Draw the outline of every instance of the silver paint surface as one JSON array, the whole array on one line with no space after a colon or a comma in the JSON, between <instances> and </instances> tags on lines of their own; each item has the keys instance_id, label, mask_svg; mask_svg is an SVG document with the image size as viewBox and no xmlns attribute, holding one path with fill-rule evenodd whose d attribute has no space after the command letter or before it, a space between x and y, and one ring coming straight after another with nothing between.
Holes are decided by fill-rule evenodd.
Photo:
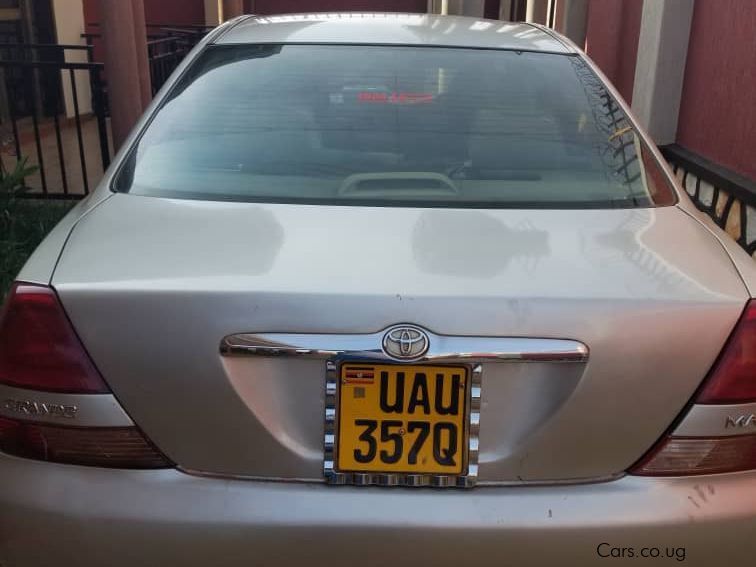
<instances>
[{"instance_id":1,"label":"silver paint surface","mask_svg":"<svg viewBox=\"0 0 756 567\"><path fill-rule=\"evenodd\" d=\"M694 404L673 432L674 436L705 437L730 436L737 435L756 435L756 403L749 404L730 404L716 405Z\"/></svg>"},{"instance_id":2,"label":"silver paint surface","mask_svg":"<svg viewBox=\"0 0 756 567\"><path fill-rule=\"evenodd\" d=\"M173 471L121 471L33 462L0 455L0 557L11 567L48 567L51 562L80 567L118 567L180 565L187 567L237 567L243 562L254 565L353 567L414 567L418 565L458 567L470 564L471 552L478 567L501 567L514 557L518 567L561 565L592 567L615 563L596 554L599 543L638 547L686 547L685 566L748 565L756 550L756 473L717 475L701 478L658 479L627 476L611 482L578 485L479 487L472 490L448 490L338 486L200 478ZM634 564L678 564L674 559L630 562ZM30 530L45 542L43 546L29 543Z\"/></svg>"},{"instance_id":3,"label":"silver paint surface","mask_svg":"<svg viewBox=\"0 0 756 567\"><path fill-rule=\"evenodd\" d=\"M371 334L400 322L413 323L440 335L571 339L589 346L589 363L515 363L485 367L486 384L481 410L480 479L485 481L594 479L623 471L654 443L686 404L708 370L741 312L748 295L737 272L713 235L677 207L625 210L472 210L271 205L171 200L118 194L76 225L52 280L71 319L104 377L135 421L173 461L190 470L261 477L321 479L324 396L323 361L220 357L218 346L223 337L236 333Z\"/></svg>"},{"instance_id":4,"label":"silver paint surface","mask_svg":"<svg viewBox=\"0 0 756 567\"><path fill-rule=\"evenodd\" d=\"M51 423L68 426L85 427L122 427L133 426L133 422L118 403L113 394L66 394L46 392L17 388L0 384L0 416L12 419L26 420L41 423ZM54 412L50 413L44 411L44 405L51 407L59 407L76 408L71 417L65 417Z\"/></svg>"},{"instance_id":5,"label":"silver paint surface","mask_svg":"<svg viewBox=\"0 0 756 567\"><path fill-rule=\"evenodd\" d=\"M248 17L219 37L216 43L223 44L252 43L353 43L411 45L459 46L567 53L572 52L566 45L541 29L526 23L515 23L454 16L411 14L347 13L343 14L297 14L277 16L262 16Z\"/></svg>"}]
</instances>

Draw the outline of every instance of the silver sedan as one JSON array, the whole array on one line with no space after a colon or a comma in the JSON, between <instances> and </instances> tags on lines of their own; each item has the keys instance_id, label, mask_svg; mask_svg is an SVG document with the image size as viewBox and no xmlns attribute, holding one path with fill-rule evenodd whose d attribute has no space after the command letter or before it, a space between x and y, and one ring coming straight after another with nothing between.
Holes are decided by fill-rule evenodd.
<instances>
[{"instance_id":1,"label":"silver sedan","mask_svg":"<svg viewBox=\"0 0 756 567\"><path fill-rule=\"evenodd\" d=\"M355 14L239 18L215 30L184 61L132 133L95 193L78 205L45 240L18 276L0 323L0 563L4 566L226 566L253 565L404 566L605 565L619 562L698 565L751 564L756 547L756 265L721 230L695 209L613 88L578 48L544 27L454 17Z\"/></svg>"}]
</instances>

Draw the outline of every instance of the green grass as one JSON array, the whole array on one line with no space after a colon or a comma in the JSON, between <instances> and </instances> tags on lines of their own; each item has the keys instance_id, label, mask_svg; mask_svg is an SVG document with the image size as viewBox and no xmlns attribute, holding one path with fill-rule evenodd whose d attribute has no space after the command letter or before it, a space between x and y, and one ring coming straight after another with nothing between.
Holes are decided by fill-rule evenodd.
<instances>
[{"instance_id":1,"label":"green grass","mask_svg":"<svg viewBox=\"0 0 756 567\"><path fill-rule=\"evenodd\" d=\"M0 302L4 298L12 282L30 255L47 234L70 209L75 205L74 201L35 200L18 198L0 202Z\"/></svg>"}]
</instances>

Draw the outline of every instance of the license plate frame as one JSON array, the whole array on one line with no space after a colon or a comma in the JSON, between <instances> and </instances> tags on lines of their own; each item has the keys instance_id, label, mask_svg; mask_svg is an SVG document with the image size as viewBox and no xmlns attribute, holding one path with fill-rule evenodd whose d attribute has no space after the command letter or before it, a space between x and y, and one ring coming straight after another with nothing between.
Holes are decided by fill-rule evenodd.
<instances>
[{"instance_id":1,"label":"license plate frame","mask_svg":"<svg viewBox=\"0 0 756 567\"><path fill-rule=\"evenodd\" d=\"M406 364L383 361L352 359L328 359L326 367L326 398L324 476L329 484L338 484L402 486L471 487L476 483L478 470L478 439L480 416L480 396L482 372L482 365L459 361L430 362ZM446 470L394 470L362 470L340 467L339 452L342 445L339 438L341 431L340 427L342 384L342 371L347 366L383 368L390 367L395 371L413 372L417 369L425 370L441 368L446 371L455 370L464 371L464 392L461 399L463 407L459 424L462 429L459 450L461 466L455 466L453 472ZM375 433L380 440L380 430ZM404 419L405 415L397 418Z\"/></svg>"}]
</instances>

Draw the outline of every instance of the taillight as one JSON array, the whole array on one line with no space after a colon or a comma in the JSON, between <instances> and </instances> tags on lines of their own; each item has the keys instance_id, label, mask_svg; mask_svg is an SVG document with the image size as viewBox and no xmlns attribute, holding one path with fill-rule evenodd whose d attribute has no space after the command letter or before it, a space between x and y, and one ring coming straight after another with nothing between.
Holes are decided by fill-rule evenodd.
<instances>
[{"instance_id":1,"label":"taillight","mask_svg":"<svg viewBox=\"0 0 756 567\"><path fill-rule=\"evenodd\" d=\"M735 330L731 336L725 349L715 365L709 378L697 399L697 403L708 404L739 404L756 402L756 300L752 300L747 307Z\"/></svg>"},{"instance_id":2,"label":"taillight","mask_svg":"<svg viewBox=\"0 0 756 567\"><path fill-rule=\"evenodd\" d=\"M730 437L667 437L660 443L629 472L633 474L647 476L675 476L722 473L756 469L756 434Z\"/></svg>"},{"instance_id":3,"label":"taillight","mask_svg":"<svg viewBox=\"0 0 756 567\"><path fill-rule=\"evenodd\" d=\"M91 427L83 428L20 422L0 417L0 445L4 452L27 458L72 464L119 468L162 468L168 465L165 458L150 444L136 427Z\"/></svg>"},{"instance_id":4,"label":"taillight","mask_svg":"<svg viewBox=\"0 0 756 567\"><path fill-rule=\"evenodd\" d=\"M133 424L125 427L97 426L76 412L75 399L82 401L90 396L113 396L81 343L65 313L54 290L50 287L16 282L12 289L0 319L0 388L5 399L0 407L0 450L13 455L42 460L66 463L125 468L154 468L170 466L169 462ZM63 407L46 401L51 393L68 395L71 405ZM67 423L50 423L58 418ZM77 425L83 419L87 426ZM40 421L40 416L46 416L46 420Z\"/></svg>"},{"instance_id":5,"label":"taillight","mask_svg":"<svg viewBox=\"0 0 756 567\"><path fill-rule=\"evenodd\" d=\"M0 383L16 387L62 393L108 393L108 388L100 376L75 333L54 291L49 287L17 283L13 287L0 324Z\"/></svg>"},{"instance_id":6,"label":"taillight","mask_svg":"<svg viewBox=\"0 0 756 567\"><path fill-rule=\"evenodd\" d=\"M693 436L671 434L666 436L629 470L632 474L650 476L672 476L731 472L756 469L756 425L756 416L753 412L753 405L756 400L756 300L751 300L747 305L744 312L715 364L694 401L699 412L713 410L719 418L712 431ZM724 414L720 410L723 404L727 404ZM680 426L675 430L686 430Z\"/></svg>"}]
</instances>

